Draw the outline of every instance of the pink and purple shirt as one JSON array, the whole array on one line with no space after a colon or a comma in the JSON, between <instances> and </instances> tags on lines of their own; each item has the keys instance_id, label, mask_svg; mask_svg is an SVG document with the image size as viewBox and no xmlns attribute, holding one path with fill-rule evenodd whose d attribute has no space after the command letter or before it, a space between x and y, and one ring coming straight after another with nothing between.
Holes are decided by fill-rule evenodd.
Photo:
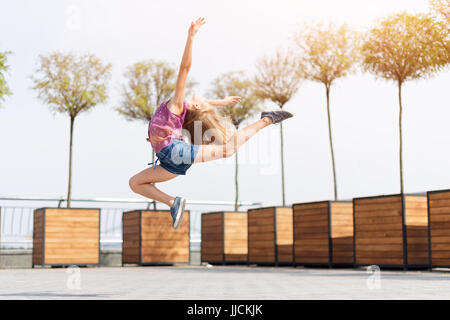
<instances>
[{"instance_id":1,"label":"pink and purple shirt","mask_svg":"<svg viewBox=\"0 0 450 320\"><path fill-rule=\"evenodd\" d=\"M149 123L148 132L149 140L156 154L160 151L165 147L171 144L173 139L182 139L182 126L184 122L185 117L187 108L186 105L186 101L184 101L184 109L182 115L177 115L171 112L167 107L168 101L164 101L159 107L156 111Z\"/></svg>"}]
</instances>

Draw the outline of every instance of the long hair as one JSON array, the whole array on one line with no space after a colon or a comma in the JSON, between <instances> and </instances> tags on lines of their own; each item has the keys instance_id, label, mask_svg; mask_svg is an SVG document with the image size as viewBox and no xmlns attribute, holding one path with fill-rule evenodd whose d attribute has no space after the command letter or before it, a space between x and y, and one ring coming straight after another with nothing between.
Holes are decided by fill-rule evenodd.
<instances>
[{"instance_id":1,"label":"long hair","mask_svg":"<svg viewBox=\"0 0 450 320\"><path fill-rule=\"evenodd\" d=\"M188 109L186 112L184 123L183 122L184 135L191 144L225 144L228 140L230 136L230 121L228 118L221 116L213 107L210 106L199 109Z\"/></svg>"}]
</instances>

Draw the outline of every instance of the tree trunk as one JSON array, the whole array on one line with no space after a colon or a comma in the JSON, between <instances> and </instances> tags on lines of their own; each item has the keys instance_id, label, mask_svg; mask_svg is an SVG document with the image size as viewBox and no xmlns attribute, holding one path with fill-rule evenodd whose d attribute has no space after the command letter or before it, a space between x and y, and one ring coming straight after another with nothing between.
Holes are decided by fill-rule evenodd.
<instances>
[{"instance_id":1,"label":"tree trunk","mask_svg":"<svg viewBox=\"0 0 450 320\"><path fill-rule=\"evenodd\" d=\"M398 88L399 108L399 150L400 170L400 184L401 194L405 193L404 192L403 173L403 149L402 128L402 99L401 92L402 82L398 81Z\"/></svg>"},{"instance_id":2,"label":"tree trunk","mask_svg":"<svg viewBox=\"0 0 450 320\"><path fill-rule=\"evenodd\" d=\"M68 184L67 203L67 208L70 208L71 202L71 194L72 174L72 158L73 138L73 133L75 117L70 116L70 137L69 156L69 173Z\"/></svg>"},{"instance_id":3,"label":"tree trunk","mask_svg":"<svg viewBox=\"0 0 450 320\"><path fill-rule=\"evenodd\" d=\"M280 126L280 145L281 151L280 149L281 155L281 174L282 194L282 206L284 206L286 205L285 200L285 182L284 163L284 150L283 131L283 124L281 121Z\"/></svg>"},{"instance_id":4,"label":"tree trunk","mask_svg":"<svg viewBox=\"0 0 450 320\"><path fill-rule=\"evenodd\" d=\"M235 155L235 209L233 210L238 211L239 207L238 204L239 200L239 196L238 179L238 152L236 152Z\"/></svg>"},{"instance_id":5,"label":"tree trunk","mask_svg":"<svg viewBox=\"0 0 450 320\"><path fill-rule=\"evenodd\" d=\"M333 144L332 133L331 121L330 110L330 86L326 85L326 90L327 110L328 122L329 136L329 140L331 153L332 163L333 174L334 190L334 200L337 201L338 197L337 188L337 184L336 171L335 160Z\"/></svg>"},{"instance_id":6,"label":"tree trunk","mask_svg":"<svg viewBox=\"0 0 450 320\"><path fill-rule=\"evenodd\" d=\"M153 165L155 161L155 153L153 147L152 149L152 161ZM153 200L153 208L156 212L157 209L156 202L157 201Z\"/></svg>"}]
</instances>

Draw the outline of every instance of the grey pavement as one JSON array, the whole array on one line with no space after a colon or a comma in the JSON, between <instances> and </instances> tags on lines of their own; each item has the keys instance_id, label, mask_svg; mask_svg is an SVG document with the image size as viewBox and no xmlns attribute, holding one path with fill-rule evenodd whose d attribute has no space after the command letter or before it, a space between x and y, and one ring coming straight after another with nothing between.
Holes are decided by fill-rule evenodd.
<instances>
[{"instance_id":1,"label":"grey pavement","mask_svg":"<svg viewBox=\"0 0 450 320\"><path fill-rule=\"evenodd\" d=\"M277 267L217 266L212 267L200 266L171 266L164 267L83 268L5 269L0 271L0 299L169 299L173 300L182 299L238 299L262 300L267 299L291 299L295 300L306 299L450 299L450 272L407 271L393 271L369 272L365 270L343 269L329 269Z\"/></svg>"}]
</instances>

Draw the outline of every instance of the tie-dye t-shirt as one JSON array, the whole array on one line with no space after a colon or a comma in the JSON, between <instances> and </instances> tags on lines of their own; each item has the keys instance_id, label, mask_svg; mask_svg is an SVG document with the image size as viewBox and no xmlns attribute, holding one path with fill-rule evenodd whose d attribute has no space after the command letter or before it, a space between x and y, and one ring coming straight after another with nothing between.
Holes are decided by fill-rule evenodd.
<instances>
[{"instance_id":1,"label":"tie-dye t-shirt","mask_svg":"<svg viewBox=\"0 0 450 320\"><path fill-rule=\"evenodd\" d=\"M184 109L182 115L177 115L171 112L167 107L168 101L164 101L156 111L149 123L148 132L149 139L152 146L156 154L157 153L167 146L170 145L173 139L182 139L182 127L186 113L186 101L184 101Z\"/></svg>"}]
</instances>

